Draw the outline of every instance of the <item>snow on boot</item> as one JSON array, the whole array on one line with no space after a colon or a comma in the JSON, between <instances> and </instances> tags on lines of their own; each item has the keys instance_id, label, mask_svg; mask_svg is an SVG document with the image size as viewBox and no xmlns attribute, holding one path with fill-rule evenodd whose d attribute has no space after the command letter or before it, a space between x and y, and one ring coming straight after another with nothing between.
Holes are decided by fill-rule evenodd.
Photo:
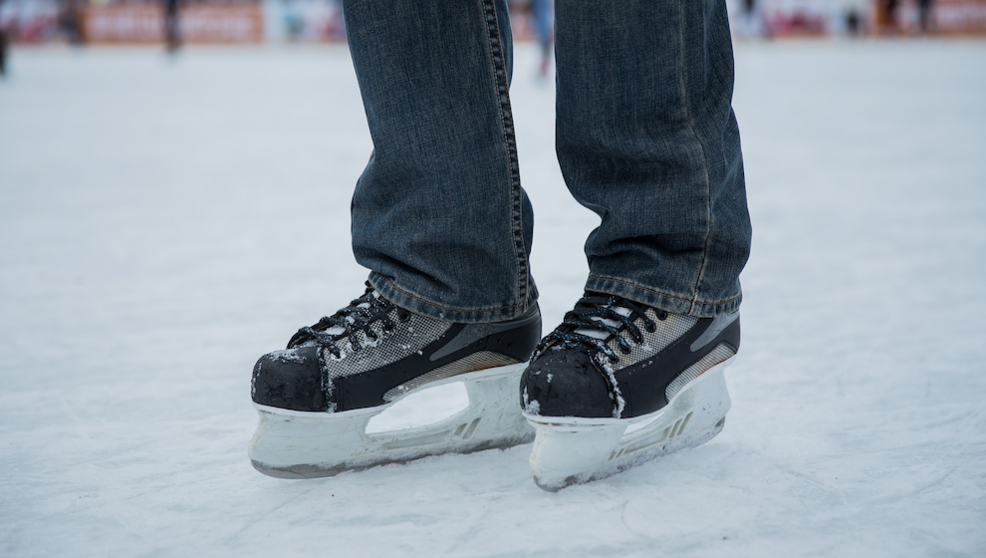
<instances>
[{"instance_id":1,"label":"snow on boot","mask_svg":"<svg viewBox=\"0 0 986 558\"><path fill-rule=\"evenodd\" d=\"M415 314L393 305L369 285L365 294L332 316L299 330L290 340L286 349L262 356L253 369L252 398L261 420L249 447L249 456L256 469L271 476L290 478L330 476L343 471L394 462L404 462L429 455L506 447L530 441L534 433L516 406L516 385L541 334L541 319L537 305L515 321L465 325ZM368 421L412 392L450 382L463 382L469 399L469 407L436 423L423 426L368 434Z\"/></svg>"},{"instance_id":2,"label":"snow on boot","mask_svg":"<svg viewBox=\"0 0 986 558\"><path fill-rule=\"evenodd\" d=\"M669 313L614 296L587 292L558 328L538 344L532 361L521 379L520 392L524 415L537 431L530 463L535 482L542 488L551 491L611 475L658 456L706 442L721 431L730 402L722 370L732 362L740 344L739 312L703 319Z\"/></svg>"}]
</instances>

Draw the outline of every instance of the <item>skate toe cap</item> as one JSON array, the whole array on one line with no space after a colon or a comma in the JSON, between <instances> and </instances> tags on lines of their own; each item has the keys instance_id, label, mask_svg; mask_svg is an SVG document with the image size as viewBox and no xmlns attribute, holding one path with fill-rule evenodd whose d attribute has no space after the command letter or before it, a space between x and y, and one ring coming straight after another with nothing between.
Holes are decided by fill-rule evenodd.
<instances>
[{"instance_id":1,"label":"skate toe cap","mask_svg":"<svg viewBox=\"0 0 986 558\"><path fill-rule=\"evenodd\" d=\"M563 350L550 350L535 360L524 373L520 386L522 405L526 413L543 416L609 418L613 416L615 405L607 380L583 351Z\"/></svg>"},{"instance_id":2,"label":"skate toe cap","mask_svg":"<svg viewBox=\"0 0 986 558\"><path fill-rule=\"evenodd\" d=\"M299 411L326 411L326 403L322 379L322 368L320 363L319 348L310 346L272 352L261 357L254 366L252 381L252 398L255 403L268 406Z\"/></svg>"}]
</instances>

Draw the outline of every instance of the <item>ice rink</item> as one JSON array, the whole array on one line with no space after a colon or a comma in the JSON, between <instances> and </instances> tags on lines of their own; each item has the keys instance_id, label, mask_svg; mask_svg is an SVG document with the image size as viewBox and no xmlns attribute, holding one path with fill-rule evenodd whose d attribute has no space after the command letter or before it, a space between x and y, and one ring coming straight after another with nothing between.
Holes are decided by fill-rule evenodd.
<instances>
[{"instance_id":1,"label":"ice rink","mask_svg":"<svg viewBox=\"0 0 986 558\"><path fill-rule=\"evenodd\" d=\"M345 47L191 48L172 61L157 49L17 49L0 95L0 557L192 556L526 556L555 557L984 556L986 543L986 41L889 41L738 43L735 106L743 139L755 250L744 274L743 345L737 364L726 372L734 404L723 432L711 442L600 482L547 494L533 485L527 468L530 445L460 456L442 456L319 480L287 481L262 476L250 466L245 450L257 420L249 395L250 370L259 354L282 347L293 332L362 294L365 275L348 250L350 193L371 150L355 79ZM553 155L553 88L535 79L536 48L519 45L512 91L523 181L535 204L536 228L532 261L547 329L577 300L587 271L581 244L598 219L569 198ZM424 394L418 404L422 417L442 406Z\"/></svg>"}]
</instances>

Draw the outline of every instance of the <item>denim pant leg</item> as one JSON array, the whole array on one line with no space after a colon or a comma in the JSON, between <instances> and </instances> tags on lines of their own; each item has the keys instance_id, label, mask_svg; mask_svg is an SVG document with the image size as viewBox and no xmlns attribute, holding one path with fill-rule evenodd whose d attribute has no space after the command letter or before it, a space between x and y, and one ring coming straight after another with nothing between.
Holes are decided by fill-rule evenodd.
<instances>
[{"instance_id":1,"label":"denim pant leg","mask_svg":"<svg viewBox=\"0 0 986 558\"><path fill-rule=\"evenodd\" d=\"M591 270L586 290L615 294L675 313L709 317L736 309L742 299L738 277L748 258L751 240L738 127L732 110L733 64L731 41L724 0L556 0L557 148L563 175L574 197L601 217L601 225L590 234L585 247Z\"/></svg>"},{"instance_id":2,"label":"denim pant leg","mask_svg":"<svg viewBox=\"0 0 986 558\"><path fill-rule=\"evenodd\" d=\"M357 262L371 270L370 281L387 299L414 312L461 322L499 321L520 316L536 299L536 290L530 276L528 261L533 232L533 213L529 199L521 187L508 88L512 62L511 38L505 0L452 1L448 0L344 0L348 39L375 150L355 189L352 205L352 239Z\"/></svg>"}]
</instances>

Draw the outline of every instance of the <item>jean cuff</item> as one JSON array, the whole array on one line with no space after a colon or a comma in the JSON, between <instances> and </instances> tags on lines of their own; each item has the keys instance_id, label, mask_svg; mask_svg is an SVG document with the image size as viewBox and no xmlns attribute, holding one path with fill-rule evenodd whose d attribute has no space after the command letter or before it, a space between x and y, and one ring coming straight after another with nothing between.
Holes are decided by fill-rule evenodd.
<instances>
[{"instance_id":1,"label":"jean cuff","mask_svg":"<svg viewBox=\"0 0 986 558\"><path fill-rule=\"evenodd\" d=\"M394 284L391 279L376 272L371 272L369 279L370 284L385 298L400 307L417 314L458 323L485 323L505 321L520 317L532 306L537 303L538 293L533 281L530 282L530 292L527 300L515 305L501 305L496 307L462 308L452 307L435 302L426 297Z\"/></svg>"},{"instance_id":2,"label":"jean cuff","mask_svg":"<svg viewBox=\"0 0 986 558\"><path fill-rule=\"evenodd\" d=\"M708 301L694 296L690 297L683 294L668 292L653 288L641 286L626 280L590 275L586 283L585 290L618 296L671 313L691 316L699 318L711 318L719 315L732 313L739 308L742 298L741 292L730 298L723 300Z\"/></svg>"}]
</instances>

